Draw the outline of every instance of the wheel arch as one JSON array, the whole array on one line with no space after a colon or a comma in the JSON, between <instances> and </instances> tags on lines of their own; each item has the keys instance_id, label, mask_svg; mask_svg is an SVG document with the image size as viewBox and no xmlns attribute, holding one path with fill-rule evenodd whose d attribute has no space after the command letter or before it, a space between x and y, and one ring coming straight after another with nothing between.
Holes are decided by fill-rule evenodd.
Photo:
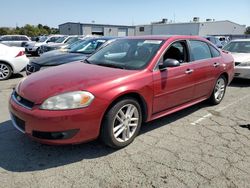
<instances>
[{"instance_id":1,"label":"wheel arch","mask_svg":"<svg viewBox=\"0 0 250 188\"><path fill-rule=\"evenodd\" d=\"M104 116L103 114L102 121L103 121L105 115L113 105L117 103L119 101L125 98L132 98L136 100L139 104L141 108L142 112L142 122L145 122L147 120L148 116L148 105L145 100L143 96L136 92L129 92L118 96L115 98L113 100L109 105L107 109L105 111Z\"/></svg>"},{"instance_id":2,"label":"wheel arch","mask_svg":"<svg viewBox=\"0 0 250 188\"><path fill-rule=\"evenodd\" d=\"M14 70L14 69L12 65L8 62L4 60L1 60L0 58L0 63L6 64L6 65L10 66L12 73Z\"/></svg>"}]
</instances>

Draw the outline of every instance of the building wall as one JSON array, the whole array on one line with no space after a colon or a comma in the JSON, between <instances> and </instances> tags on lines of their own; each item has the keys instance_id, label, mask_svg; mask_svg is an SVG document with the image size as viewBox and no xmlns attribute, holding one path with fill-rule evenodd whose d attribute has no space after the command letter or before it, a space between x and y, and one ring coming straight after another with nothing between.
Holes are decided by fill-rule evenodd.
<instances>
[{"instance_id":1,"label":"building wall","mask_svg":"<svg viewBox=\"0 0 250 188\"><path fill-rule=\"evenodd\" d=\"M63 24L59 26L59 30L60 34L71 35L81 35L82 31L81 24L79 23L65 23L67 24Z\"/></svg>"},{"instance_id":2,"label":"building wall","mask_svg":"<svg viewBox=\"0 0 250 188\"><path fill-rule=\"evenodd\" d=\"M92 28L90 26L86 26L82 25L82 35L91 35L92 33Z\"/></svg>"},{"instance_id":3,"label":"building wall","mask_svg":"<svg viewBox=\"0 0 250 188\"><path fill-rule=\"evenodd\" d=\"M200 35L202 36L207 35L239 35L244 34L246 28L245 25L241 25L228 21L217 21L215 22L208 22L200 23L199 34Z\"/></svg>"},{"instance_id":4,"label":"building wall","mask_svg":"<svg viewBox=\"0 0 250 188\"><path fill-rule=\"evenodd\" d=\"M130 36L134 36L135 34L135 28L128 27L124 26L120 26L104 25L89 24L73 23L67 23L59 25L59 28L60 34L71 35L92 35L92 32L99 28L101 29L99 30L103 30L103 35L106 36L118 36L118 33L121 34L121 31L125 31L126 35Z\"/></svg>"},{"instance_id":5,"label":"building wall","mask_svg":"<svg viewBox=\"0 0 250 188\"><path fill-rule=\"evenodd\" d=\"M136 26L135 33L136 36L145 35L151 35L152 33L152 25L138 25L140 26ZM140 31L140 28L144 28L144 31Z\"/></svg>"},{"instance_id":6,"label":"building wall","mask_svg":"<svg viewBox=\"0 0 250 188\"><path fill-rule=\"evenodd\" d=\"M199 24L197 23L181 23L179 24L158 24L152 25L152 34L155 35L198 35L199 31Z\"/></svg>"}]
</instances>

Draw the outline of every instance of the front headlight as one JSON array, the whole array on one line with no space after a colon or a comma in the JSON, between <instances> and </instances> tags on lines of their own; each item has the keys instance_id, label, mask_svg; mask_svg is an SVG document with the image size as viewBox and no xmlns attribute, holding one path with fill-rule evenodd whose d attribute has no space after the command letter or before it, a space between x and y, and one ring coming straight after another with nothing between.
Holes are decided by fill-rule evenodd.
<instances>
[{"instance_id":1,"label":"front headlight","mask_svg":"<svg viewBox=\"0 0 250 188\"><path fill-rule=\"evenodd\" d=\"M250 61L246 62L242 62L237 66L250 66Z\"/></svg>"},{"instance_id":2,"label":"front headlight","mask_svg":"<svg viewBox=\"0 0 250 188\"><path fill-rule=\"evenodd\" d=\"M90 105L94 98L94 96L90 93L86 91L76 91L74 92L70 92L66 93L51 97L44 101L42 105L41 104L40 109L49 110L59 110L76 109L86 107Z\"/></svg>"}]
</instances>

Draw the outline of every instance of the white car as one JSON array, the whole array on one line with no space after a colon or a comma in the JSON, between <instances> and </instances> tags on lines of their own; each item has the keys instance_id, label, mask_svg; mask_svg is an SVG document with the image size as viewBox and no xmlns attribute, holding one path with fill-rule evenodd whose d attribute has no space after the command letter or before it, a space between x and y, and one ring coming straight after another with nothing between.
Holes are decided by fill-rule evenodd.
<instances>
[{"instance_id":1,"label":"white car","mask_svg":"<svg viewBox=\"0 0 250 188\"><path fill-rule=\"evenodd\" d=\"M10 47L3 44L0 44L0 80L5 80L7 79L13 74L21 72L27 65L29 63L29 59L26 56L24 50L24 48L20 47Z\"/></svg>"},{"instance_id":2,"label":"white car","mask_svg":"<svg viewBox=\"0 0 250 188\"><path fill-rule=\"evenodd\" d=\"M13 46L22 47L27 43L31 41L30 38L25 35L4 35L0 37L0 43L10 46Z\"/></svg>"},{"instance_id":3,"label":"white car","mask_svg":"<svg viewBox=\"0 0 250 188\"><path fill-rule=\"evenodd\" d=\"M40 39L36 42L30 42L25 45L25 49L26 53L30 54L39 55L41 51L41 46L48 43L52 43L59 39L60 38L64 36L62 35L52 35L50 36L42 36L38 38Z\"/></svg>"},{"instance_id":4,"label":"white car","mask_svg":"<svg viewBox=\"0 0 250 188\"><path fill-rule=\"evenodd\" d=\"M239 40L234 40L227 44L223 49L232 53L233 56L235 61L235 73L234 77L241 78L250 79L250 39L237 39Z\"/></svg>"}]
</instances>

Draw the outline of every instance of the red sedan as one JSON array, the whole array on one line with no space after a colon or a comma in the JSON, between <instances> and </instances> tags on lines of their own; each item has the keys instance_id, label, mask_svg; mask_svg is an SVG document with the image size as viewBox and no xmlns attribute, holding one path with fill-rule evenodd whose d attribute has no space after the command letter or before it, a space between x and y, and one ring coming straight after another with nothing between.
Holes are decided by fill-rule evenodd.
<instances>
[{"instance_id":1,"label":"red sedan","mask_svg":"<svg viewBox=\"0 0 250 188\"><path fill-rule=\"evenodd\" d=\"M137 135L143 122L147 122L180 110L205 100L209 100L213 104L219 104L223 99L227 85L232 81L234 70L234 61L231 55L218 49L206 39L193 36L145 36L120 39L100 50L83 62L79 62L48 69L34 74L21 81L16 87L11 96L9 106L12 122L17 129L40 142L48 144L74 144L88 141L100 137L106 145L116 148L121 148L131 143Z\"/></svg>"}]
</instances>

